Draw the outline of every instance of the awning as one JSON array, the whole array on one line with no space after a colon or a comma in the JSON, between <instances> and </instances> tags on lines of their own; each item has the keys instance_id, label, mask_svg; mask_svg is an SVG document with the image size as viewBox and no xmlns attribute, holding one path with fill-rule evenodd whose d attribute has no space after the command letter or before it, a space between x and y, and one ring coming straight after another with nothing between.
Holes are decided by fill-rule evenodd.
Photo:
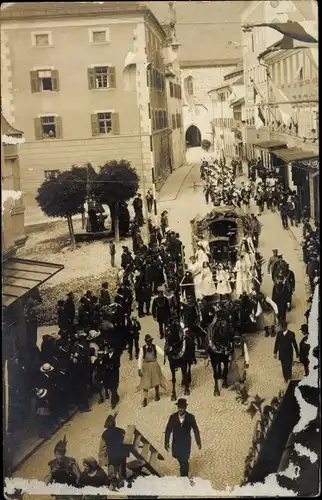
<instances>
[{"instance_id":1,"label":"awning","mask_svg":"<svg viewBox=\"0 0 322 500\"><path fill-rule=\"evenodd\" d=\"M270 140L268 141L263 141L256 143L254 143L254 147L260 148L263 149L269 149L282 148L286 148L287 146L288 145L284 142L283 142L276 140Z\"/></svg>"},{"instance_id":2,"label":"awning","mask_svg":"<svg viewBox=\"0 0 322 500\"><path fill-rule=\"evenodd\" d=\"M45 282L64 268L64 266L56 264L38 261L15 258L11 258L3 263L2 272L2 309L4 309L12 304L33 289L37 287Z\"/></svg>"},{"instance_id":3,"label":"awning","mask_svg":"<svg viewBox=\"0 0 322 500\"><path fill-rule=\"evenodd\" d=\"M317 161L318 157L315 152L304 151L301 149L296 147L292 147L292 148L281 149L273 152L274 155L280 158L286 162L293 162L299 160L313 159L313 158Z\"/></svg>"}]
</instances>

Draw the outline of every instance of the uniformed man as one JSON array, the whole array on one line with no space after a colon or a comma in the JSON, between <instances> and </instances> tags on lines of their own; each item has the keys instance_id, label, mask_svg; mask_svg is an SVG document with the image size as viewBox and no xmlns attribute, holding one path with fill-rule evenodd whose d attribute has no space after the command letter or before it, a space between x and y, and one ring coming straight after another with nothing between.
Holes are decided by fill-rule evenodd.
<instances>
[{"instance_id":1,"label":"uniformed man","mask_svg":"<svg viewBox=\"0 0 322 500\"><path fill-rule=\"evenodd\" d=\"M164 295L164 287L158 287L158 296L154 300L152 306L152 314L155 321L158 322L159 328L160 339L164 338L165 329L168 324L170 317L170 308L168 300Z\"/></svg>"}]
</instances>

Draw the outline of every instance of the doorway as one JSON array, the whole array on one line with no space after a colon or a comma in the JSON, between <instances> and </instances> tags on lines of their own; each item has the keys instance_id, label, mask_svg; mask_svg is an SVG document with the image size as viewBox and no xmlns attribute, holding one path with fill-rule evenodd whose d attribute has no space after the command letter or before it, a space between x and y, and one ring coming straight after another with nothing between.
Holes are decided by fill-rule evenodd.
<instances>
[{"instance_id":1,"label":"doorway","mask_svg":"<svg viewBox=\"0 0 322 500\"><path fill-rule=\"evenodd\" d=\"M199 129L195 125L191 125L187 130L185 136L186 146L189 147L200 147L201 145L201 134Z\"/></svg>"}]
</instances>

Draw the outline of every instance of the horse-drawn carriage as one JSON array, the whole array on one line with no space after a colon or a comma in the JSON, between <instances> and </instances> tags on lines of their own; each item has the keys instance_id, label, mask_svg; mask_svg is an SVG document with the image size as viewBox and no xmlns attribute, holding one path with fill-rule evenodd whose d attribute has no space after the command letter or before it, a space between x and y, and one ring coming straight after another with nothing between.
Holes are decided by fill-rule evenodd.
<instances>
[{"instance_id":1,"label":"horse-drawn carriage","mask_svg":"<svg viewBox=\"0 0 322 500\"><path fill-rule=\"evenodd\" d=\"M198 215L191 221L192 237L192 246L195 253L198 240L207 240L210 250L210 258L211 262L229 262L234 265L236 263L237 247L244 235L244 214L242 210L237 207L229 206L216 208L202 218Z\"/></svg>"}]
</instances>

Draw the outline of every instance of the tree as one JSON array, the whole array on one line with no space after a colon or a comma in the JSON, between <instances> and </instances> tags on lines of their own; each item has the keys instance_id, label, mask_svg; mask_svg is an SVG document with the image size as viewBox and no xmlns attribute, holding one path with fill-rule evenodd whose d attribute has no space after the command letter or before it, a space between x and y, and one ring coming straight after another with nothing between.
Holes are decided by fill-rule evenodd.
<instances>
[{"instance_id":1,"label":"tree","mask_svg":"<svg viewBox=\"0 0 322 500\"><path fill-rule=\"evenodd\" d=\"M93 187L93 193L100 202L109 206L112 219L112 227L114 227L116 241L119 242L119 225L118 221L119 217L119 211L120 203L125 203L136 194L139 184L139 178L136 172L129 162L123 159L118 161L114 160L107 162L101 167L101 171L96 180L97 181Z\"/></svg>"},{"instance_id":2,"label":"tree","mask_svg":"<svg viewBox=\"0 0 322 500\"><path fill-rule=\"evenodd\" d=\"M65 217L67 221L73 249L75 248L75 239L72 218L72 216L82 212L86 194L86 180L84 176L84 171L85 167L74 167L68 171L61 172L56 176L44 181L38 190L38 194L36 200L43 212L49 217Z\"/></svg>"}]
</instances>

